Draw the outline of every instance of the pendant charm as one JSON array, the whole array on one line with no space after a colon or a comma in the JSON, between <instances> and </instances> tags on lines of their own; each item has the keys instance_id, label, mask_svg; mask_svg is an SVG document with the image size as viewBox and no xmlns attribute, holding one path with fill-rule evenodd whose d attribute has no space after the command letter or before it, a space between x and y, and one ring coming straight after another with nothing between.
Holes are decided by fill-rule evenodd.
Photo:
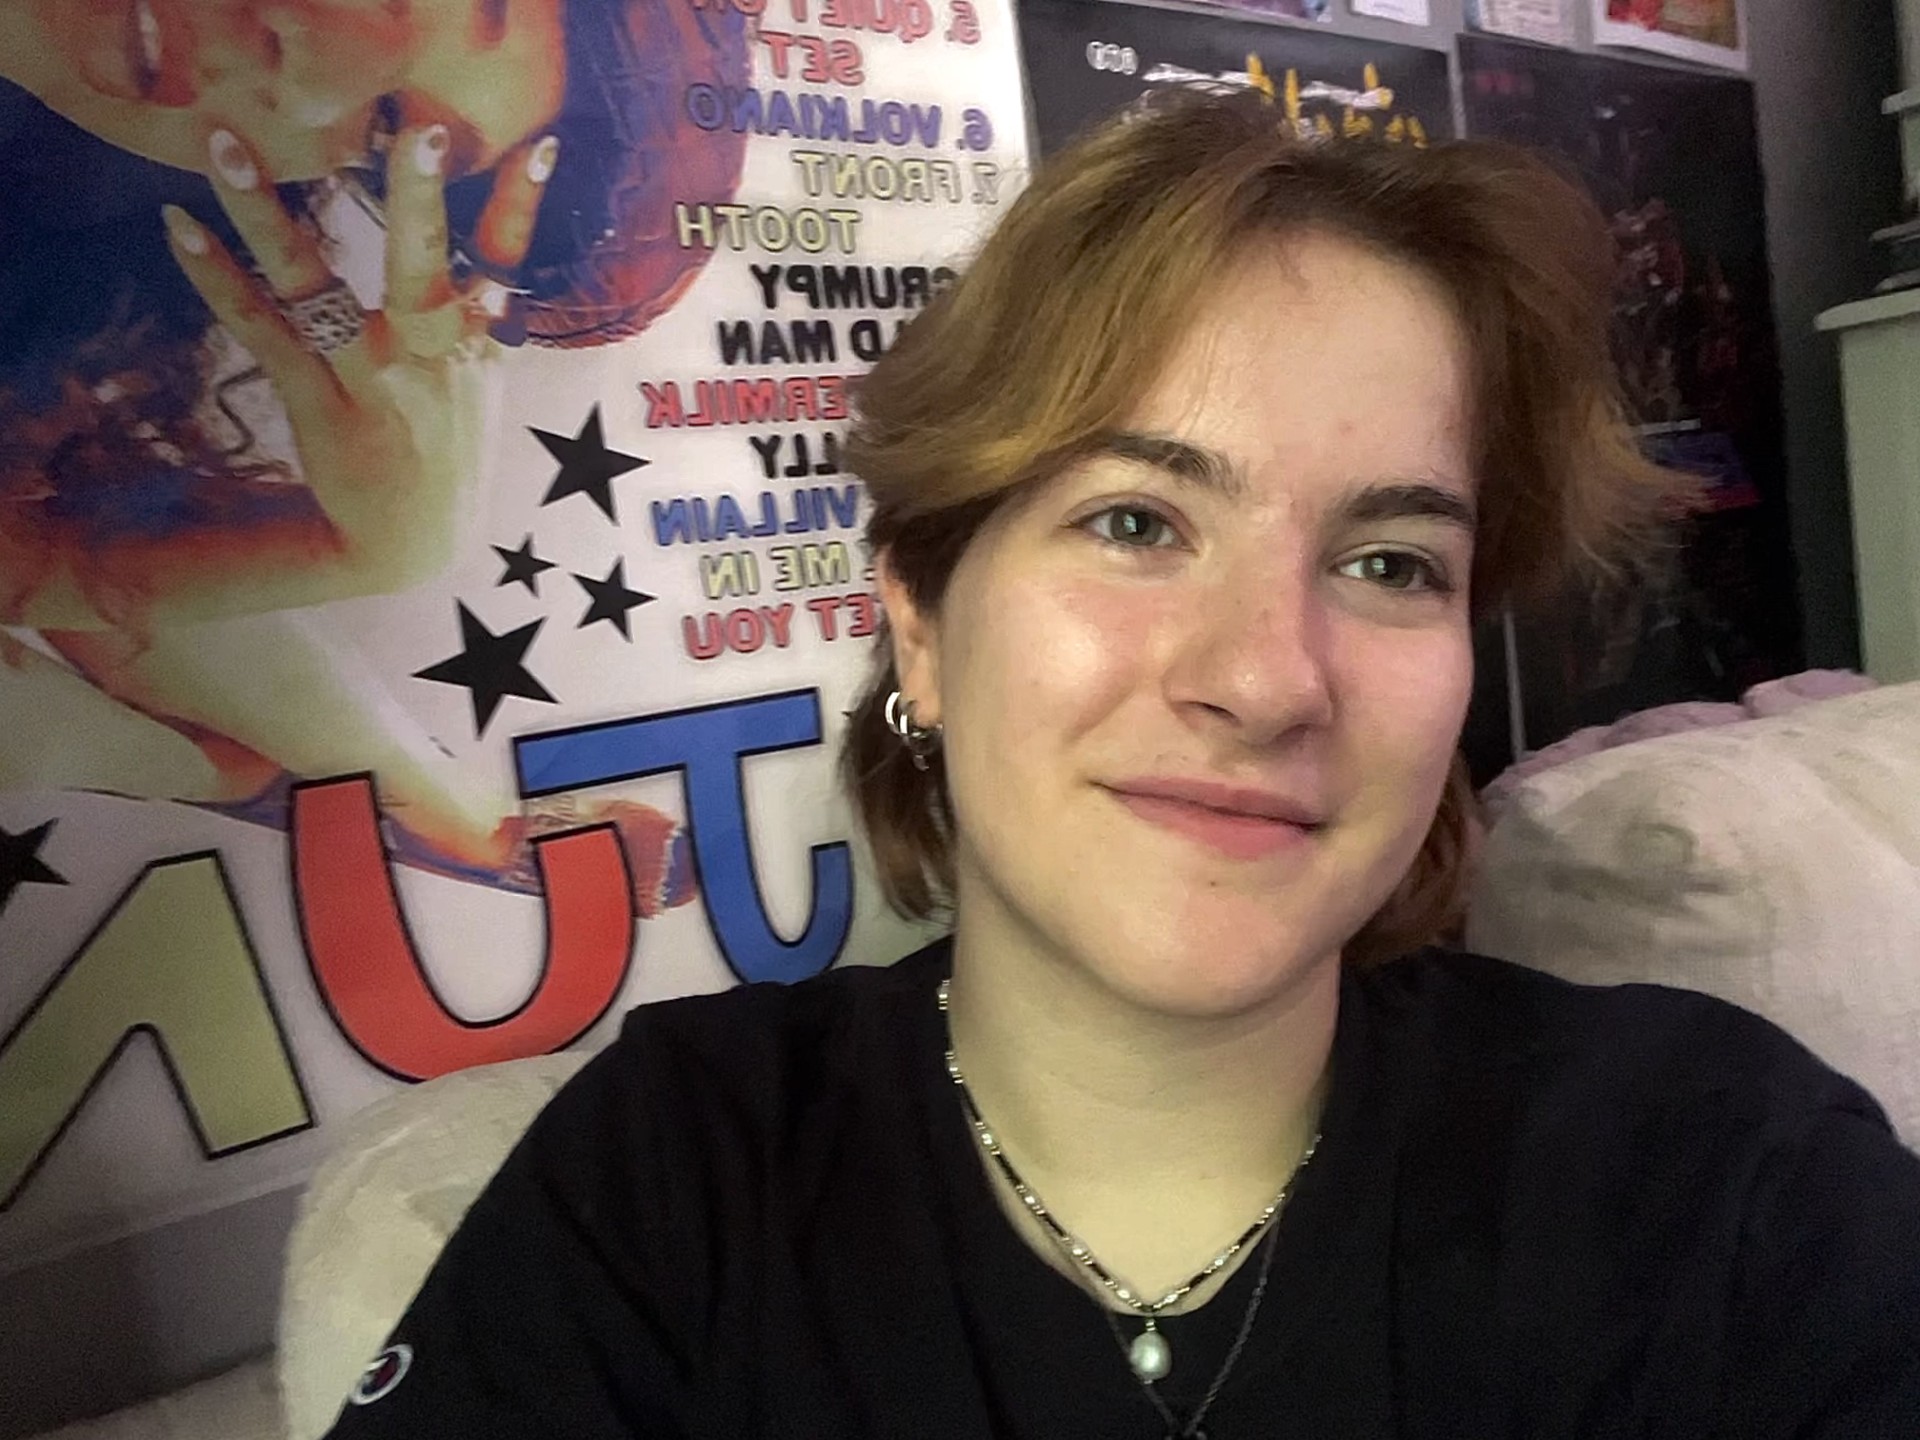
<instances>
[{"instance_id":1,"label":"pendant charm","mask_svg":"<svg viewBox=\"0 0 1920 1440\"><path fill-rule=\"evenodd\" d=\"M1172 1366L1171 1345L1157 1329L1149 1328L1134 1339L1128 1349L1129 1362L1136 1376L1145 1383L1151 1384L1160 1380L1170 1373Z\"/></svg>"}]
</instances>

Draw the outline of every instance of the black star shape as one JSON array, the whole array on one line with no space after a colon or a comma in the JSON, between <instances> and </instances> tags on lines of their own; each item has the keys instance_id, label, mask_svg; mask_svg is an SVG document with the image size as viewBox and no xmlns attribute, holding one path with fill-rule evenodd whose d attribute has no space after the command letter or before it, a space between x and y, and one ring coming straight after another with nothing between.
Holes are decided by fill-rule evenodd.
<instances>
[{"instance_id":1,"label":"black star shape","mask_svg":"<svg viewBox=\"0 0 1920 1440\"><path fill-rule=\"evenodd\" d=\"M651 463L647 460L610 449L604 443L599 407L595 404L577 436L569 437L528 426L531 432L562 466L541 502L543 507L574 493L586 493L611 521L617 522L611 488L612 479Z\"/></svg>"},{"instance_id":2,"label":"black star shape","mask_svg":"<svg viewBox=\"0 0 1920 1440\"><path fill-rule=\"evenodd\" d=\"M63 885L69 883L40 859L38 853L56 822L49 820L16 836L0 826L0 912L4 910L18 886L24 883Z\"/></svg>"},{"instance_id":3,"label":"black star shape","mask_svg":"<svg viewBox=\"0 0 1920 1440\"><path fill-rule=\"evenodd\" d=\"M591 596L591 605L577 628L583 628L598 621L606 621L614 625L625 639L631 640L628 612L657 598L628 588L624 580L624 558L615 562L608 576L603 581L577 574L573 577Z\"/></svg>"},{"instance_id":4,"label":"black star shape","mask_svg":"<svg viewBox=\"0 0 1920 1440\"><path fill-rule=\"evenodd\" d=\"M505 569L496 582L497 587L517 582L523 584L534 595L538 595L538 575L555 567L554 563L533 553L533 537L528 533L520 547L513 549L496 545L491 547L504 563Z\"/></svg>"},{"instance_id":5,"label":"black star shape","mask_svg":"<svg viewBox=\"0 0 1920 1440\"><path fill-rule=\"evenodd\" d=\"M470 689L477 736L482 735L504 696L510 695L553 704L557 699L527 670L521 661L545 621L541 619L500 635L493 634L465 605L456 602L462 636L462 652L415 673L415 677Z\"/></svg>"}]
</instances>

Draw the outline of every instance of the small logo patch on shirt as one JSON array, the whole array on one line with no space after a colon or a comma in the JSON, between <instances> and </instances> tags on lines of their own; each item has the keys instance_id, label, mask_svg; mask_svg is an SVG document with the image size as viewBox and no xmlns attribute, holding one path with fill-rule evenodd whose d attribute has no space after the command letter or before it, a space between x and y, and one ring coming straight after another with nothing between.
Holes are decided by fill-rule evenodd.
<instances>
[{"instance_id":1,"label":"small logo patch on shirt","mask_svg":"<svg viewBox=\"0 0 1920 1440\"><path fill-rule=\"evenodd\" d=\"M366 1368L349 1397L353 1405L367 1405L377 1402L393 1392L405 1377L412 1365L413 1349L406 1344L395 1344L380 1352Z\"/></svg>"}]
</instances>

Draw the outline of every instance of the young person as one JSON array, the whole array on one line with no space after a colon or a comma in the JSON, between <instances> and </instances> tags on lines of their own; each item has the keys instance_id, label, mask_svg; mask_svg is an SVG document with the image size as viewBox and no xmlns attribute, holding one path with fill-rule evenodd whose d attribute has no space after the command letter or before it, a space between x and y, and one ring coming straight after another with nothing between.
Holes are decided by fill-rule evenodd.
<instances>
[{"instance_id":1,"label":"young person","mask_svg":"<svg viewBox=\"0 0 1920 1440\"><path fill-rule=\"evenodd\" d=\"M1042 171L957 286L909 329L863 387L852 461L869 488L891 635L878 684L851 720L846 769L888 893L909 912L951 907L953 938L895 965L647 1007L550 1107L469 1214L336 1427L336 1437L801 1437L1911 1436L1920 1422L1920 1170L1870 1098L1767 1023L1713 999L1655 988L1587 989L1425 944L1454 911L1470 798L1453 756L1471 684L1470 619L1586 564L1617 561L1669 488L1622 427L1606 351L1608 237L1586 202L1535 160L1488 145L1301 144L1257 104L1196 100L1109 127Z\"/></svg>"}]
</instances>

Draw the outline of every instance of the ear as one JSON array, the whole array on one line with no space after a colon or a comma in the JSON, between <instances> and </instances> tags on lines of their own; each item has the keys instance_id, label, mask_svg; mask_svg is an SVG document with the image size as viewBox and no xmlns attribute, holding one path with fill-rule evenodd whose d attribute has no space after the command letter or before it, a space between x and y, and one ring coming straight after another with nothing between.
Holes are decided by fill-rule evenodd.
<instances>
[{"instance_id":1,"label":"ear","mask_svg":"<svg viewBox=\"0 0 1920 1440\"><path fill-rule=\"evenodd\" d=\"M930 728L941 724L939 621L937 614L921 610L915 603L908 588L893 569L891 553L883 550L877 559L876 578L887 621L895 675L904 699L912 703L915 723Z\"/></svg>"}]
</instances>

